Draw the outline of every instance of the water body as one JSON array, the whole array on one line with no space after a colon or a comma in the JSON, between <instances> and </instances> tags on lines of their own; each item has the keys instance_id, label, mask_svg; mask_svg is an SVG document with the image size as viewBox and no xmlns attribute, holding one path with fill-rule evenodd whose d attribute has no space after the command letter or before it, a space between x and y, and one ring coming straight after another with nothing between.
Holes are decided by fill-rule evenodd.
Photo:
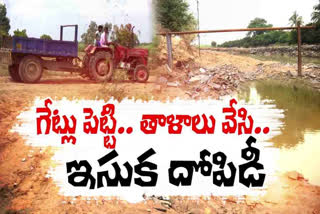
<instances>
[{"instance_id":1,"label":"water body","mask_svg":"<svg viewBox=\"0 0 320 214\"><path fill-rule=\"evenodd\" d=\"M284 83L268 81L257 81L242 87L238 95L239 99L244 99L248 102L252 103L259 102L266 99L271 101L279 109L285 110L283 121L284 125L282 129L282 134L273 138L276 147L280 149L279 168L280 171L297 171L302 174L313 184L320 185L320 93L297 83Z\"/></svg>"}]
</instances>

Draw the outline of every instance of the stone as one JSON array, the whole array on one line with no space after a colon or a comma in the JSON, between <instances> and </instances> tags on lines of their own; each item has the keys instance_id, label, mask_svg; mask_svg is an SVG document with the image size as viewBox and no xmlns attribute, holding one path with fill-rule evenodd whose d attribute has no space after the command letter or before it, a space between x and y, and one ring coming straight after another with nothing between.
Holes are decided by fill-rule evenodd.
<instances>
[{"instance_id":1,"label":"stone","mask_svg":"<svg viewBox=\"0 0 320 214\"><path fill-rule=\"evenodd\" d=\"M211 87L217 90L220 90L221 89L221 85L215 84L217 83L213 83L212 82Z\"/></svg>"},{"instance_id":2,"label":"stone","mask_svg":"<svg viewBox=\"0 0 320 214\"><path fill-rule=\"evenodd\" d=\"M190 82L194 82L199 81L202 83L207 82L205 81L209 80L210 76L206 75L198 75L191 77L192 78L188 81Z\"/></svg>"},{"instance_id":3,"label":"stone","mask_svg":"<svg viewBox=\"0 0 320 214\"><path fill-rule=\"evenodd\" d=\"M292 171L287 173L288 178L292 179L293 180L303 180L304 179L303 175L295 171Z\"/></svg>"},{"instance_id":4,"label":"stone","mask_svg":"<svg viewBox=\"0 0 320 214\"><path fill-rule=\"evenodd\" d=\"M177 82L169 82L168 81L167 86L173 87L177 87L180 86L180 83L176 81Z\"/></svg>"},{"instance_id":5,"label":"stone","mask_svg":"<svg viewBox=\"0 0 320 214\"><path fill-rule=\"evenodd\" d=\"M206 73L206 70L204 68L200 68L199 71L201 73Z\"/></svg>"}]
</instances>

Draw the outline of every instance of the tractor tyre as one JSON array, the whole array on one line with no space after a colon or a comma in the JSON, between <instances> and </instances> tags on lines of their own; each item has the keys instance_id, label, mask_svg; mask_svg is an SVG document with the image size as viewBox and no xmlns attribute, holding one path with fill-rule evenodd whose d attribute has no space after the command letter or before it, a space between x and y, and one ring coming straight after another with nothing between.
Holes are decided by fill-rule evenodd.
<instances>
[{"instance_id":1,"label":"tractor tyre","mask_svg":"<svg viewBox=\"0 0 320 214\"><path fill-rule=\"evenodd\" d=\"M109 52L99 51L101 52L97 52L95 55L91 57L89 64L89 74L90 78L98 82L110 81L112 77L113 73L113 65L112 56Z\"/></svg>"},{"instance_id":2,"label":"tractor tyre","mask_svg":"<svg viewBox=\"0 0 320 214\"><path fill-rule=\"evenodd\" d=\"M19 70L19 65L13 64L15 65L10 65L8 68L9 74L11 78L14 82L22 82L21 77L20 79L18 68Z\"/></svg>"},{"instance_id":3,"label":"tractor tyre","mask_svg":"<svg viewBox=\"0 0 320 214\"><path fill-rule=\"evenodd\" d=\"M137 82L139 82L143 83L147 81L149 77L149 72L146 66L144 65L139 65L135 68L134 73L134 77Z\"/></svg>"},{"instance_id":4,"label":"tractor tyre","mask_svg":"<svg viewBox=\"0 0 320 214\"><path fill-rule=\"evenodd\" d=\"M42 76L43 70L41 59L35 56L33 56L29 55L31 56L26 56L22 59L20 64L19 67L19 75L21 79L24 83L35 83L39 81L40 80Z\"/></svg>"}]
</instances>

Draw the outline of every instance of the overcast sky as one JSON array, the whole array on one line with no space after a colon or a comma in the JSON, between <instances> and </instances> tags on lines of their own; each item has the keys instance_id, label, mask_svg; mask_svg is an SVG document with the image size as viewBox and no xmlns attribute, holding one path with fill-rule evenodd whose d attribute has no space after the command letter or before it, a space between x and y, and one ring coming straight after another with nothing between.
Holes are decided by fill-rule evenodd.
<instances>
[{"instance_id":1,"label":"overcast sky","mask_svg":"<svg viewBox=\"0 0 320 214\"><path fill-rule=\"evenodd\" d=\"M59 26L65 24L79 24L79 37L87 29L88 25L91 20L96 21L99 25L107 21L117 24L121 24L130 22L135 25L137 30L141 31L140 38L140 42L150 42L152 37L151 4L151 0L0 0L7 5L8 15L11 21L11 33L16 29L27 29L27 32L30 37L38 37L44 33L51 35L54 39L58 39L59 35ZM200 4L200 28L203 30L215 29L246 28L250 21L256 17L263 18L275 26L288 26L288 20L295 10L301 15L306 23L310 22L310 17L314 7L320 0L225 0L221 1L215 0L199 0ZM225 41L237 39L244 37L246 33L231 33L205 34L201 35L202 44L210 44L212 40L221 43ZM190 9L196 16L196 0L187 0L190 5ZM73 37L69 31L70 39Z\"/></svg>"},{"instance_id":2,"label":"overcast sky","mask_svg":"<svg viewBox=\"0 0 320 214\"><path fill-rule=\"evenodd\" d=\"M59 26L69 24L79 24L79 36L86 31L91 20L97 22L97 24L103 24L106 22L110 22L114 24L122 24L131 23L136 26L136 30L141 32L139 37L141 42L150 42L152 37L151 4L151 0L0 0L2 2L6 4L11 26L11 34L16 29L27 29L27 33L29 37L38 37L44 34L48 34L54 39L59 39ZM69 39L72 39L71 32L67 32Z\"/></svg>"},{"instance_id":3,"label":"overcast sky","mask_svg":"<svg viewBox=\"0 0 320 214\"><path fill-rule=\"evenodd\" d=\"M320 2L318 0L224 0L220 1L216 0L199 0L200 20L200 29L203 30L226 29L239 28L246 28L251 20L257 17L265 19L274 26L280 27L289 26L289 19L295 10L302 16L305 23L311 22L310 21L313 10L313 6ZM226 41L242 38L246 35L246 32L233 32L229 33L209 34L201 34L202 44L210 44L212 40L213 40L219 43ZM197 18L197 7L196 0L186 0L190 3L190 8L194 13Z\"/></svg>"}]
</instances>

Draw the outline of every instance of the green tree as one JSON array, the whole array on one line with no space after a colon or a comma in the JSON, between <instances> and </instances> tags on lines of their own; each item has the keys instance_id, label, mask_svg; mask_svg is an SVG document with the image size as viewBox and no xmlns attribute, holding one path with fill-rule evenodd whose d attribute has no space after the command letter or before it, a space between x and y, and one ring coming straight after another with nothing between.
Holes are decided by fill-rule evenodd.
<instances>
[{"instance_id":1,"label":"green tree","mask_svg":"<svg viewBox=\"0 0 320 214\"><path fill-rule=\"evenodd\" d=\"M301 29L301 35L302 43L309 44L320 44L320 28L315 28L317 29ZM292 43L296 43L297 39L297 34L294 34L294 39L293 37ZM312 23L310 23L305 26L311 26L315 25Z\"/></svg>"},{"instance_id":2,"label":"green tree","mask_svg":"<svg viewBox=\"0 0 320 214\"><path fill-rule=\"evenodd\" d=\"M134 27L130 24L126 24L128 25L121 25L119 28L116 24L114 27L114 30L112 36L111 35L112 41L113 41L118 43L124 46L129 47L133 47L139 44L138 34L134 33Z\"/></svg>"},{"instance_id":3,"label":"green tree","mask_svg":"<svg viewBox=\"0 0 320 214\"><path fill-rule=\"evenodd\" d=\"M51 36L46 34L42 34L44 35L41 35L40 39L48 40L52 40Z\"/></svg>"},{"instance_id":4,"label":"green tree","mask_svg":"<svg viewBox=\"0 0 320 214\"><path fill-rule=\"evenodd\" d=\"M26 29L20 30L18 29L14 31L14 36L21 37L26 37L27 38L28 37L26 31Z\"/></svg>"},{"instance_id":5,"label":"green tree","mask_svg":"<svg viewBox=\"0 0 320 214\"><path fill-rule=\"evenodd\" d=\"M266 20L262 18L256 18L253 20L251 20L248 26L248 28L265 28L274 26L272 24L268 24ZM247 36L254 36L263 34L267 31L252 31L248 32Z\"/></svg>"},{"instance_id":6,"label":"green tree","mask_svg":"<svg viewBox=\"0 0 320 214\"><path fill-rule=\"evenodd\" d=\"M211 44L212 47L216 47L217 45L218 44L214 41L212 41Z\"/></svg>"},{"instance_id":7,"label":"green tree","mask_svg":"<svg viewBox=\"0 0 320 214\"><path fill-rule=\"evenodd\" d=\"M82 34L81 37L83 43L87 45L95 43L94 42L95 38L95 34L98 28L98 25L95 23L97 22L91 21L88 27L87 32Z\"/></svg>"},{"instance_id":8,"label":"green tree","mask_svg":"<svg viewBox=\"0 0 320 214\"><path fill-rule=\"evenodd\" d=\"M319 26L320 26L320 0L319 1L319 2L318 4L314 6L314 12L312 14L312 22Z\"/></svg>"},{"instance_id":9,"label":"green tree","mask_svg":"<svg viewBox=\"0 0 320 214\"><path fill-rule=\"evenodd\" d=\"M293 15L289 18L289 25L293 27L293 26L297 26L298 22L301 26L303 24L303 20L301 15L300 17L297 12L298 11L294 11Z\"/></svg>"},{"instance_id":10,"label":"green tree","mask_svg":"<svg viewBox=\"0 0 320 214\"><path fill-rule=\"evenodd\" d=\"M184 0L157 0L155 4L156 20L159 25L163 28L170 31L178 31L193 30L196 28L197 24L195 19L192 13L189 12L189 7L188 3Z\"/></svg>"},{"instance_id":11,"label":"green tree","mask_svg":"<svg viewBox=\"0 0 320 214\"><path fill-rule=\"evenodd\" d=\"M0 4L0 36L3 35L7 36L9 35L10 25L10 21L8 17L7 16L7 10L5 5L4 4Z\"/></svg>"}]
</instances>

